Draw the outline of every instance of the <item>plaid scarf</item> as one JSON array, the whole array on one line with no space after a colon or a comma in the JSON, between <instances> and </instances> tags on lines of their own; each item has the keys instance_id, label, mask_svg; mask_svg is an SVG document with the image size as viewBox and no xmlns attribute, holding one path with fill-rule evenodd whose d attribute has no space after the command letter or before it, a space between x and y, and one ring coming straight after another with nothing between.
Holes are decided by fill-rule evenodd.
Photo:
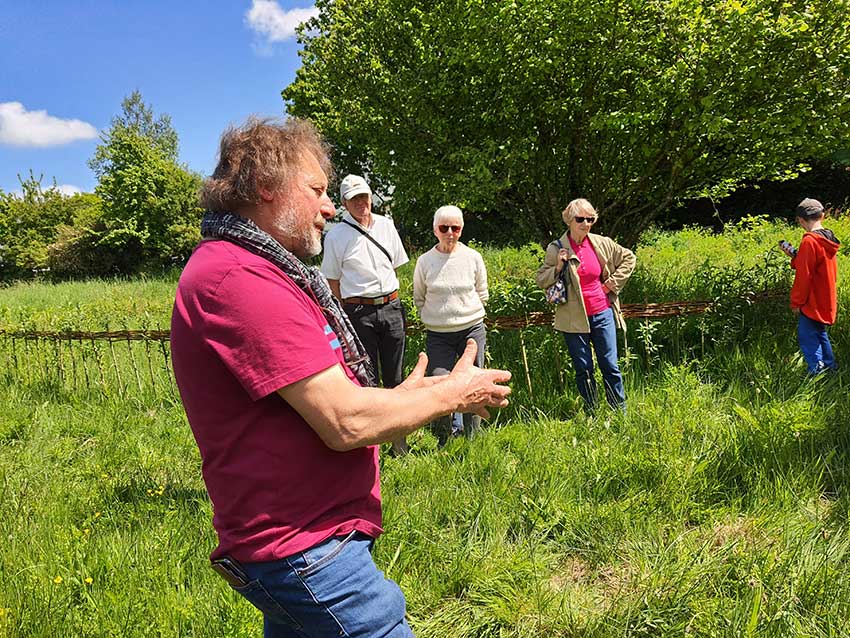
<instances>
[{"instance_id":1,"label":"plaid scarf","mask_svg":"<svg viewBox=\"0 0 850 638\"><path fill-rule=\"evenodd\" d=\"M271 262L279 268L320 307L331 328L339 339L345 363L363 386L376 386L375 376L370 358L339 301L332 293L326 279L316 267L308 267L267 233L262 230L252 221L237 215L228 213L206 212L201 224L201 234L204 239L219 239L231 242Z\"/></svg>"}]
</instances>

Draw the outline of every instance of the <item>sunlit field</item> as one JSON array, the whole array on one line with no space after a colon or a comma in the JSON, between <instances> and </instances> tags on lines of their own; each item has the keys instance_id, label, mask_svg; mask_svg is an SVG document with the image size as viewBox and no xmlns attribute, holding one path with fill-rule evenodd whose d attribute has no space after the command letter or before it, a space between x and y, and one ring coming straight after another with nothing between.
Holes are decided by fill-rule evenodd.
<instances>
[{"instance_id":1,"label":"sunlit field","mask_svg":"<svg viewBox=\"0 0 850 638\"><path fill-rule=\"evenodd\" d=\"M632 320L621 350L628 400L626 415L602 409L592 418L580 411L563 343L548 327L489 333L489 364L514 371L513 400L475 440L454 439L442 450L426 429L411 436L412 454L402 458L382 457L385 529L375 548L376 562L406 593L411 625L420 637L823 636L850 636L850 304L840 280L839 319L831 334L841 369L834 375L806 381L787 298L791 270L774 245L782 237L799 244L800 230L755 218L716 236L697 230L647 234L638 249L639 268L625 293L626 303L704 298L717 302L708 314L662 320ZM156 342L30 341L0 336L0 636L260 636L261 616L209 569L207 558L216 542L198 454L168 370L167 352ZM177 274L149 280L20 285L0 290L0 326L4 331L166 329ZM542 254L538 247L499 250L481 246L490 273L493 316L546 309L532 276ZM850 223L841 218L825 224L850 243ZM420 334L411 335L408 360L423 343ZM843 247L838 268L847 273L850 263ZM406 268L402 294L409 294L411 267Z\"/></svg>"}]
</instances>

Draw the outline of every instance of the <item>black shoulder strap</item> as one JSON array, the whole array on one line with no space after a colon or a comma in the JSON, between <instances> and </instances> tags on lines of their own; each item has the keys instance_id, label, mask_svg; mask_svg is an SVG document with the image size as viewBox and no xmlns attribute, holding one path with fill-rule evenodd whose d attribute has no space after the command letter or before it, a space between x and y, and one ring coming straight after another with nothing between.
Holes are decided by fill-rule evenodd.
<instances>
[{"instance_id":1,"label":"black shoulder strap","mask_svg":"<svg viewBox=\"0 0 850 638\"><path fill-rule=\"evenodd\" d=\"M364 236L382 251L390 262L391 267L393 265L393 261L388 251L369 234L357 225L351 223L344 219L340 221L346 224L356 230Z\"/></svg>"}]
</instances>

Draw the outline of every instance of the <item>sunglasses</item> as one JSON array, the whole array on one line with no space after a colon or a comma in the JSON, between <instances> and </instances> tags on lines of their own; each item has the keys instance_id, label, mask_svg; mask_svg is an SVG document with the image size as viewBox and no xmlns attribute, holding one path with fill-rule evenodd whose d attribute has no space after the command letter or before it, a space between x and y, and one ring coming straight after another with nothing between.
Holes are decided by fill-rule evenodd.
<instances>
[{"instance_id":1,"label":"sunglasses","mask_svg":"<svg viewBox=\"0 0 850 638\"><path fill-rule=\"evenodd\" d=\"M456 233L460 233L462 229L462 225L438 225L438 230L442 233L448 233L450 230Z\"/></svg>"},{"instance_id":2,"label":"sunglasses","mask_svg":"<svg viewBox=\"0 0 850 638\"><path fill-rule=\"evenodd\" d=\"M591 224L595 223L595 222L597 218L595 217L591 217L575 216L574 219L577 223L584 223L586 222Z\"/></svg>"}]
</instances>

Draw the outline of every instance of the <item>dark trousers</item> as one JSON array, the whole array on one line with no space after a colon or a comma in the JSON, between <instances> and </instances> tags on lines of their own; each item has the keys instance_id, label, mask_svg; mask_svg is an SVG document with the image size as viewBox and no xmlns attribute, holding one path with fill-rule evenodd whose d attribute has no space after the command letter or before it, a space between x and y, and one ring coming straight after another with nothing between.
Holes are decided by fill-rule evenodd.
<instances>
[{"instance_id":1,"label":"dark trousers","mask_svg":"<svg viewBox=\"0 0 850 638\"><path fill-rule=\"evenodd\" d=\"M444 333L426 330L426 353L429 359L428 368L428 374L432 376L439 376L449 374L465 349L467 340L471 338L477 342L478 350L475 361L475 366L483 367L486 345L486 332L483 322L464 330ZM445 444L451 434L452 426L452 418L450 414L439 418L432 423L432 430L437 437L440 445ZM463 414L463 428L466 436L473 436L480 428L481 417L473 414Z\"/></svg>"},{"instance_id":2,"label":"dark trousers","mask_svg":"<svg viewBox=\"0 0 850 638\"><path fill-rule=\"evenodd\" d=\"M400 300L396 299L384 305L344 304L344 308L369 355L375 368L376 378L384 388L393 388L403 381L403 360L405 340L405 320L403 308Z\"/></svg>"}]
</instances>

